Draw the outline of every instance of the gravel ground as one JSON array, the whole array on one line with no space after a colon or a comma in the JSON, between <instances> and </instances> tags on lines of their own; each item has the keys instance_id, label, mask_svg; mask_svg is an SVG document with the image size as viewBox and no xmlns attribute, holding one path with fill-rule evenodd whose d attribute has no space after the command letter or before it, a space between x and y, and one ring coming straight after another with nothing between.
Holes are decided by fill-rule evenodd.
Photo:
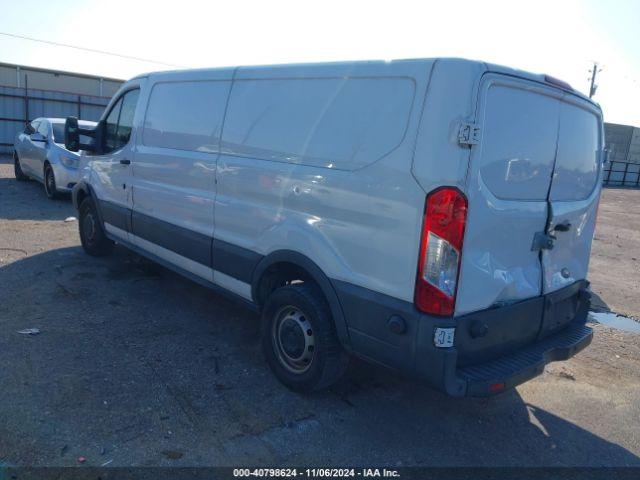
<instances>
[{"instance_id":1,"label":"gravel ground","mask_svg":"<svg viewBox=\"0 0 640 480\"><path fill-rule=\"evenodd\" d=\"M610 309L617 313L640 319L640 252L640 189L612 189L606 188L599 209L599 216L592 251L589 274L593 291L597 293Z\"/></svg>"},{"instance_id":2,"label":"gravel ground","mask_svg":"<svg viewBox=\"0 0 640 480\"><path fill-rule=\"evenodd\" d=\"M260 353L257 318L242 307L164 269L151 265L119 247L110 258L96 259L83 254L78 242L77 222L64 219L76 215L68 199L48 201L40 184L15 182L8 157L0 159L0 451L0 463L11 465L69 466L86 456L86 465L133 466L186 466L290 464L314 465L539 466L640 466L640 355L639 336L597 325L593 345L569 361L550 365L542 376L502 395L489 399L453 399L380 368L354 360L344 380L331 390L310 396L293 394L278 383L268 369ZM640 255L640 216L628 206L640 204L640 191L606 190L602 202L590 273L594 289L611 309L640 317L638 262ZM16 333L25 328L40 328L41 334L33 336Z\"/></svg>"}]
</instances>

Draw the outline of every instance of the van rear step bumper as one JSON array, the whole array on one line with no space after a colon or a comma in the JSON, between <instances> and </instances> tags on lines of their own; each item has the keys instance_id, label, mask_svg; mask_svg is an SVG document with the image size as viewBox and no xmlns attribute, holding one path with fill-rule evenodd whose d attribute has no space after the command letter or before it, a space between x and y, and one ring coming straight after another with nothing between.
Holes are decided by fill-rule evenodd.
<instances>
[{"instance_id":1,"label":"van rear step bumper","mask_svg":"<svg viewBox=\"0 0 640 480\"><path fill-rule=\"evenodd\" d=\"M342 281L332 280L348 325L348 346L350 352L368 360L390 367L455 397L492 395L516 386L542 373L546 364L553 361L566 360L587 346L592 340L592 330L585 325L588 315L590 300L587 281L579 281L554 292L507 305L455 317L437 317L419 313L413 303L386 296ZM435 337L437 329L455 330L453 346L436 346Z\"/></svg>"},{"instance_id":2,"label":"van rear step bumper","mask_svg":"<svg viewBox=\"0 0 640 480\"><path fill-rule=\"evenodd\" d=\"M542 373L546 364L554 361L567 360L590 344L593 336L593 330L582 323L576 323L568 326L556 334L521 349L513 353L485 363L461 368L456 370L456 376L466 383L466 396L490 396L514 387Z\"/></svg>"}]
</instances>

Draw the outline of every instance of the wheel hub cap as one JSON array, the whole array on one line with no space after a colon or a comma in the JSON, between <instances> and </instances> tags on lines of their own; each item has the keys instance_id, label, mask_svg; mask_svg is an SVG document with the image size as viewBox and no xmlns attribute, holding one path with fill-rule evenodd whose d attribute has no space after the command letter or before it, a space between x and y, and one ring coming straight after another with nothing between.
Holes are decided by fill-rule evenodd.
<instances>
[{"instance_id":1,"label":"wheel hub cap","mask_svg":"<svg viewBox=\"0 0 640 480\"><path fill-rule=\"evenodd\" d=\"M279 310L276 315L276 320L273 324L272 335L272 339L278 358L283 366L294 373L303 373L310 368L314 356L315 344L315 338L311 325L302 311L290 305Z\"/></svg>"}]
</instances>

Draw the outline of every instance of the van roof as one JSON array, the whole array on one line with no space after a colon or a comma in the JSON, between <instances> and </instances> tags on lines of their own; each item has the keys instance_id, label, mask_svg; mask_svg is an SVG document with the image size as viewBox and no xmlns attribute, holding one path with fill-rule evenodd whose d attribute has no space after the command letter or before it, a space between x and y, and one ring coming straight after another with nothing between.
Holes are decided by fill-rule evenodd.
<instances>
[{"instance_id":1,"label":"van roof","mask_svg":"<svg viewBox=\"0 0 640 480\"><path fill-rule=\"evenodd\" d=\"M535 73L495 64L469 59L450 57L439 57L435 58L402 59L392 60L369 60L311 63L278 64L270 65L244 66L170 70L146 73L132 78L137 79L150 77L156 80L165 80L188 75L205 74L221 78L227 77L231 78L239 74L256 73L262 71L281 71L290 75L330 67L334 68L336 74L347 74L350 68L357 67L366 68L367 66L386 65L402 63L423 63L454 64L467 63L471 67L476 68L481 65L483 72L493 72L523 78L545 84L549 84L573 94L591 103L600 108L598 104L582 93L574 89L567 83L547 74Z\"/></svg>"}]
</instances>

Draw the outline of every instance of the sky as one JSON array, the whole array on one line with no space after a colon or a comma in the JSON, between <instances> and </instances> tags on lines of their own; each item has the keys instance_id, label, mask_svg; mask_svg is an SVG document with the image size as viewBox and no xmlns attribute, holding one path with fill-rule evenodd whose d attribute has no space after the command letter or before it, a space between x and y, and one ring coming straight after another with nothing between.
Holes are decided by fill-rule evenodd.
<instances>
[{"instance_id":1,"label":"sky","mask_svg":"<svg viewBox=\"0 0 640 480\"><path fill-rule=\"evenodd\" d=\"M144 72L182 67L186 68L350 60L386 60L406 58L457 57L476 59L538 73L545 73L567 81L577 90L588 94L590 71L594 61L603 69L597 76L598 89L594 99L602 106L606 121L640 126L640 0L591 1L587 0L484 1L442 0L438 2L399 0L380 1L338 0L307 1L303 0L152 1L130 0L30 0L26 9L24 2L0 0L0 32L25 36L148 59L163 63L146 62L0 36L0 61L125 79Z\"/></svg>"}]
</instances>

